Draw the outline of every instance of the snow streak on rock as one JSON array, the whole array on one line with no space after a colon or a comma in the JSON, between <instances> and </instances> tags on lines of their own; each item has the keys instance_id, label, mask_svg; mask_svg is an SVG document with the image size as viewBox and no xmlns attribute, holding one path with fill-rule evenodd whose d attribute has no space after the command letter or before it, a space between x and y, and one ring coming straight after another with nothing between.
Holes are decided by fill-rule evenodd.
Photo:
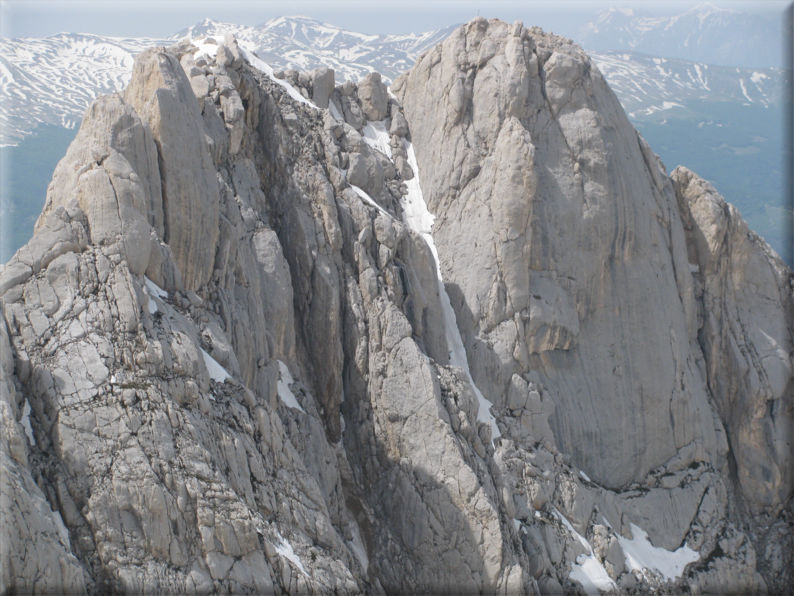
<instances>
[{"instance_id":1,"label":"snow streak on rock","mask_svg":"<svg viewBox=\"0 0 794 596\"><path fill-rule=\"evenodd\" d=\"M403 200L404 218L407 225L422 236L430 248L436 263L439 291L446 329L446 337L450 352L450 363L464 370L472 389L477 397L479 406L477 419L490 425L492 441L501 436L495 417L491 414L490 409L493 404L485 398L474 382L470 372L466 351L457 324L455 313L443 282L438 253L432 235L432 227L435 216L429 212L423 197L419 180L419 170L412 143L405 141L405 146L408 156L408 161L414 172L414 178L406 182L408 194Z\"/></svg>"},{"instance_id":2,"label":"snow streak on rock","mask_svg":"<svg viewBox=\"0 0 794 596\"><path fill-rule=\"evenodd\" d=\"M204 362L211 379L222 384L230 376L226 370L203 349L201 350Z\"/></svg>"},{"instance_id":3,"label":"snow streak on rock","mask_svg":"<svg viewBox=\"0 0 794 596\"><path fill-rule=\"evenodd\" d=\"M291 374L287 365L282 361L278 359L279 371L280 375L277 387L278 394L280 398L288 407L299 410L305 414L306 412L302 406L298 402L296 397L290 388L291 385L295 382Z\"/></svg>"}]
</instances>

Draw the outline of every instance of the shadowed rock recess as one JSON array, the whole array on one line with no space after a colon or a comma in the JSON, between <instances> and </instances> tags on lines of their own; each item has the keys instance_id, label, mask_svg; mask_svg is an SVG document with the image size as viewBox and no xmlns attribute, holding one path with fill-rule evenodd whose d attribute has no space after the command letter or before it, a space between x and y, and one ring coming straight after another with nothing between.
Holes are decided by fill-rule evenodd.
<instances>
[{"instance_id":1,"label":"shadowed rock recess","mask_svg":"<svg viewBox=\"0 0 794 596\"><path fill-rule=\"evenodd\" d=\"M631 124L598 70L579 46L534 28L477 18L425 54L387 90L378 73L335 87L332 70L273 72L229 37L147 50L137 57L128 89L92 103L74 142L56 169L34 238L1 269L0 485L2 492L0 593L178 594L235 593L343 594L424 593L500 594L615 593L783 593L793 584L792 437L792 272L709 183L681 166L670 174Z\"/></svg>"}]
</instances>

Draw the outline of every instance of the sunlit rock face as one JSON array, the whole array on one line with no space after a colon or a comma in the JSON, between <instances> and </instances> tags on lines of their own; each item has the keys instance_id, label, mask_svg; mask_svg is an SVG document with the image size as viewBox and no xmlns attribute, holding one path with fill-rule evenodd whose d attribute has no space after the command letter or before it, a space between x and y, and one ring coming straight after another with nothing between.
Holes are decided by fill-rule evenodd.
<instances>
[{"instance_id":1,"label":"sunlit rock face","mask_svg":"<svg viewBox=\"0 0 794 596\"><path fill-rule=\"evenodd\" d=\"M659 161L633 128L597 69L577 45L512 24L476 19L421 58L392 88L405 106L430 211L439 214L434 231L444 273L466 341L475 381L502 406L512 376L537 371L557 409L550 420L559 447L600 483L615 488L643 479L650 470L666 463L685 447L692 457L718 465L725 460L725 438L721 422L713 417L706 381L697 363L704 360L697 341L694 283L687 259L685 236L673 189Z\"/></svg>"},{"instance_id":2,"label":"sunlit rock face","mask_svg":"<svg viewBox=\"0 0 794 596\"><path fill-rule=\"evenodd\" d=\"M708 184L681 167L669 177L586 55L571 42L516 24L475 19L423 56L388 89L378 74L335 86L333 69L274 72L232 37L188 40L139 54L128 89L93 103L72 146L55 171L35 237L0 271L2 380L0 406L1 592L238 593L550 593L665 589L710 592L781 590L791 579L791 273Z\"/></svg>"},{"instance_id":3,"label":"sunlit rock face","mask_svg":"<svg viewBox=\"0 0 794 596\"><path fill-rule=\"evenodd\" d=\"M727 203L709 183L683 167L678 167L671 176L686 232L690 267L694 272L700 318L698 336L706 361L707 380L717 409L728 431L742 493L754 511L779 508L792 494L792 414L794 395L792 384L791 343L793 325L791 272L762 239L750 231L736 209Z\"/></svg>"}]
</instances>

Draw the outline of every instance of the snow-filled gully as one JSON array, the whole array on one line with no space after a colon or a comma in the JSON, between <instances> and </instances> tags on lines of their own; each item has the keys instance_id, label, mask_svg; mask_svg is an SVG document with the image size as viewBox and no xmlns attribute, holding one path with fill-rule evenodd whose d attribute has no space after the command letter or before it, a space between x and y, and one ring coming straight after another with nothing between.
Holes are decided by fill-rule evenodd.
<instances>
[{"instance_id":1,"label":"snow-filled gully","mask_svg":"<svg viewBox=\"0 0 794 596\"><path fill-rule=\"evenodd\" d=\"M409 192L401 201L404 223L426 241L435 260L439 294L444 318L450 363L464 370L479 403L478 420L490 425L493 439L499 438L500 433L490 409L492 403L485 398L474 382L470 372L466 353L456 320L456 315L444 286L438 253L432 234L432 228L435 217L427 208L420 186L420 174L412 143L403 140L409 163L414 173L414 179L405 182ZM686 564L698 560L699 554L685 546L674 552L651 546L646 533L632 523L633 540L618 537L625 554L627 566L631 569L660 576L664 582L680 577ZM617 591L617 585L609 575L601 562L597 559L589 542L577 532L564 516L554 509L554 514L583 546L588 553L579 556L576 562L571 564L570 578L581 584L589 595ZM385 122L370 122L363 129L364 139L373 149L377 149L393 160L388 133ZM384 211L362 189L354 188L362 199ZM339 112L331 102L331 112L336 118ZM582 472L582 476L588 480L587 476Z\"/></svg>"},{"instance_id":2,"label":"snow-filled gully","mask_svg":"<svg viewBox=\"0 0 794 596\"><path fill-rule=\"evenodd\" d=\"M495 418L490 411L492 403L486 399L474 382L470 372L466 353L456 320L456 316L443 282L438 253L432 235L432 227L435 216L428 211L421 189L419 170L412 144L406 140L403 141L408 157L408 161L414 173L414 179L405 182L409 193L401 200L404 222L409 228L418 233L427 243L435 260L440 299L442 307L451 364L464 370L470 385L477 398L479 406L477 420L490 425L492 441L501 436ZM367 123L362 132L365 141L374 149L378 150L393 161L386 121L374 121ZM302 96L286 81L276 78L271 67L250 52L243 50L245 56L253 66L266 74L273 80L286 88L290 96L299 101L318 109L313 103ZM350 185L362 200L375 207L388 216L393 217L378 205L363 189ZM334 101L329 101L329 111L335 119L345 121ZM206 51L213 51L211 46Z\"/></svg>"},{"instance_id":3,"label":"snow-filled gully","mask_svg":"<svg viewBox=\"0 0 794 596\"><path fill-rule=\"evenodd\" d=\"M409 163L414 172L414 178L405 182L409 193L402 198L403 222L426 241L436 262L436 278L438 282L438 292L444 316L450 364L463 369L480 406L476 419L491 426L491 441L502 436L491 411L492 403L487 400L474 382L469 369L469 363L460 333L456 316L441 274L441 265L432 232L434 215L428 211L419 181L419 166L416 162L416 156L412 143L403 140ZM364 139L368 145L386 155L389 159L393 160L386 122L368 122L364 129Z\"/></svg>"},{"instance_id":4,"label":"snow-filled gully","mask_svg":"<svg viewBox=\"0 0 794 596\"><path fill-rule=\"evenodd\" d=\"M449 350L450 364L463 369L471 387L477 398L479 406L477 419L490 425L492 441L501 436L495 418L490 412L491 402L485 398L474 382L470 372L466 353L456 320L456 315L444 286L438 253L432 234L432 228L435 217L427 208L420 185L420 174L412 143L403 140L409 163L414 173L414 178L405 182L409 192L401 201L404 223L412 230L421 235L428 245L435 260L439 293L444 319L447 343ZM390 138L385 121L375 121L367 124L363 129L364 140L373 148L384 154L393 161L391 149L389 142ZM331 114L335 116L339 113L334 107ZM360 194L360 189L354 188Z\"/></svg>"},{"instance_id":5,"label":"snow-filled gully","mask_svg":"<svg viewBox=\"0 0 794 596\"><path fill-rule=\"evenodd\" d=\"M464 370L470 385L477 398L479 406L477 420L490 425L492 441L501 436L495 418L490 411L492 403L486 399L476 385L470 373L467 356L456 320L456 315L444 285L440 265L439 257L432 234L432 227L435 216L428 211L420 186L420 174L413 147L409 141L403 141L408 155L408 162L414 173L414 178L406 182L409 193L402 199L403 219L408 227L421 235L427 243L435 260L439 293L445 323L447 344L449 349L450 364Z\"/></svg>"}]
</instances>

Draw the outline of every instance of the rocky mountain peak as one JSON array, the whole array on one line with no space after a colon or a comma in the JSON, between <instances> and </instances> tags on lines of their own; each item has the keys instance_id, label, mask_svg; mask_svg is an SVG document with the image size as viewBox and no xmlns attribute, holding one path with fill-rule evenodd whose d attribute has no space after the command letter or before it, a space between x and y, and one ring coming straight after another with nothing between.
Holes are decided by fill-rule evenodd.
<instances>
[{"instance_id":1,"label":"rocky mountain peak","mask_svg":"<svg viewBox=\"0 0 794 596\"><path fill-rule=\"evenodd\" d=\"M575 43L520 24L477 18L428 51L388 89L379 73L337 85L333 69L275 71L231 36L150 49L137 56L128 88L94 102L53 178L35 236L0 272L2 368L0 462L4 505L2 590L143 593L538 593L666 590L700 592L779 590L790 581L792 273L709 184L681 167L670 175L629 121L597 68Z\"/></svg>"}]
</instances>

